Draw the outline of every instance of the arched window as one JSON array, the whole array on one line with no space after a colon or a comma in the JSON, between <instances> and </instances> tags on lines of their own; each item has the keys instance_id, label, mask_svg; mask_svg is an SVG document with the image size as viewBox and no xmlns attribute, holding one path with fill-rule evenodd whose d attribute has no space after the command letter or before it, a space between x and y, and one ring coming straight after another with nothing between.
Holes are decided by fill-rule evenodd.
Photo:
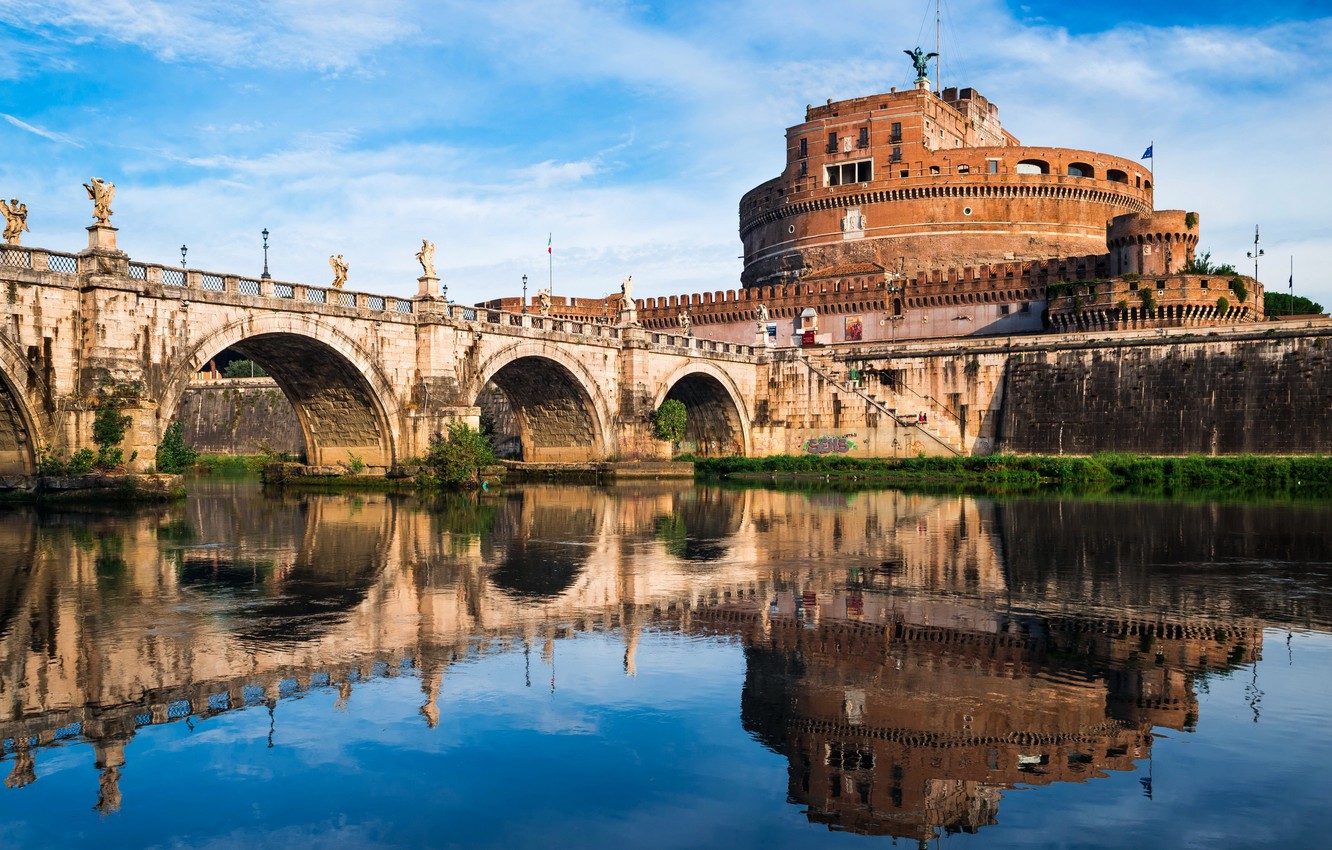
<instances>
[{"instance_id":1,"label":"arched window","mask_svg":"<svg viewBox=\"0 0 1332 850\"><path fill-rule=\"evenodd\" d=\"M1095 176L1093 167L1089 164L1078 162L1068 164L1067 170L1069 176L1091 178Z\"/></svg>"},{"instance_id":2,"label":"arched window","mask_svg":"<svg viewBox=\"0 0 1332 850\"><path fill-rule=\"evenodd\" d=\"M1113 182L1128 184L1128 176L1126 172L1116 169L1109 169L1106 173L1106 179Z\"/></svg>"},{"instance_id":3,"label":"arched window","mask_svg":"<svg viewBox=\"0 0 1332 850\"><path fill-rule=\"evenodd\" d=\"M1016 173L1023 174L1049 174L1049 165L1046 161L1037 159L1027 159L1019 162L1016 166Z\"/></svg>"}]
</instances>

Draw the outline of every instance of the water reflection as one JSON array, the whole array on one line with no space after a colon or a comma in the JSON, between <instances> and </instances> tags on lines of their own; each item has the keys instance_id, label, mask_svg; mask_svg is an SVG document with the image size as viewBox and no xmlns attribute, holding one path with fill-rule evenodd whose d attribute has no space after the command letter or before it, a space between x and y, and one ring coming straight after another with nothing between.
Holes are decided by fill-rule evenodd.
<instances>
[{"instance_id":1,"label":"water reflection","mask_svg":"<svg viewBox=\"0 0 1332 850\"><path fill-rule=\"evenodd\" d=\"M813 822L848 831L926 841L943 832L973 832L996 821L1003 789L1091 779L1134 769L1151 756L1154 730L1191 731L1199 721L1198 691L1208 680L1261 658L1264 627L1327 628L1332 618L1325 508L943 498L888 492L813 495L662 484L603 489L531 486L479 500L449 498L426 502L388 495L265 496L253 487L202 483L185 506L116 516L16 512L0 517L0 730L11 790L38 780L42 750L66 742L88 742L99 777L96 807L107 814L122 806L121 773L144 726L197 722L250 704L269 707L320 688L335 688L343 705L361 683L380 677L419 676L423 725L438 724L440 688L459 659L524 648L554 681L556 643L592 630L620 637L624 673L636 674L638 644L648 631L710 636L742 645L746 673L737 688L743 729L787 762L787 796Z\"/></svg>"}]
</instances>

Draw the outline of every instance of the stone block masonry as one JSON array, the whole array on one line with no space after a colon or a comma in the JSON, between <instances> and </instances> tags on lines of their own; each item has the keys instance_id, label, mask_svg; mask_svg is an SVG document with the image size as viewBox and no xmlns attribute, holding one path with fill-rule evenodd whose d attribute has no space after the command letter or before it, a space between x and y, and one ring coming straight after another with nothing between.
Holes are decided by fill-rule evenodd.
<instances>
[{"instance_id":1,"label":"stone block masonry","mask_svg":"<svg viewBox=\"0 0 1332 850\"><path fill-rule=\"evenodd\" d=\"M214 454L253 455L269 449L301 456L306 450L299 422L290 403L273 380L265 378L240 378L198 382L186 387L175 417L182 423L184 440L200 452Z\"/></svg>"}]
</instances>

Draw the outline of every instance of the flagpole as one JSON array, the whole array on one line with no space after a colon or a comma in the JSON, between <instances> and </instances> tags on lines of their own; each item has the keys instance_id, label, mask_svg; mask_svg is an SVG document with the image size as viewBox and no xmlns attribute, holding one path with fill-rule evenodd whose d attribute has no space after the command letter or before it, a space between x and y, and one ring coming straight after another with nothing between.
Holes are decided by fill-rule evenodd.
<instances>
[{"instance_id":1,"label":"flagpole","mask_svg":"<svg viewBox=\"0 0 1332 850\"><path fill-rule=\"evenodd\" d=\"M553 297L553 231L548 236L548 291Z\"/></svg>"}]
</instances>

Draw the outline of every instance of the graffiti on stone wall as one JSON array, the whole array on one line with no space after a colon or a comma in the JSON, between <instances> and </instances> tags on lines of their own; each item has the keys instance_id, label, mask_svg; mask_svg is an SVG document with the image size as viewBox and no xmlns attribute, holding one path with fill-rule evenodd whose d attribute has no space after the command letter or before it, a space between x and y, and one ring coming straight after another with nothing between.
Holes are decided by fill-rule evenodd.
<instances>
[{"instance_id":1,"label":"graffiti on stone wall","mask_svg":"<svg viewBox=\"0 0 1332 850\"><path fill-rule=\"evenodd\" d=\"M813 454L846 453L857 448L850 438L855 434L848 434L841 436L825 436L807 439L805 446L805 452Z\"/></svg>"}]
</instances>

